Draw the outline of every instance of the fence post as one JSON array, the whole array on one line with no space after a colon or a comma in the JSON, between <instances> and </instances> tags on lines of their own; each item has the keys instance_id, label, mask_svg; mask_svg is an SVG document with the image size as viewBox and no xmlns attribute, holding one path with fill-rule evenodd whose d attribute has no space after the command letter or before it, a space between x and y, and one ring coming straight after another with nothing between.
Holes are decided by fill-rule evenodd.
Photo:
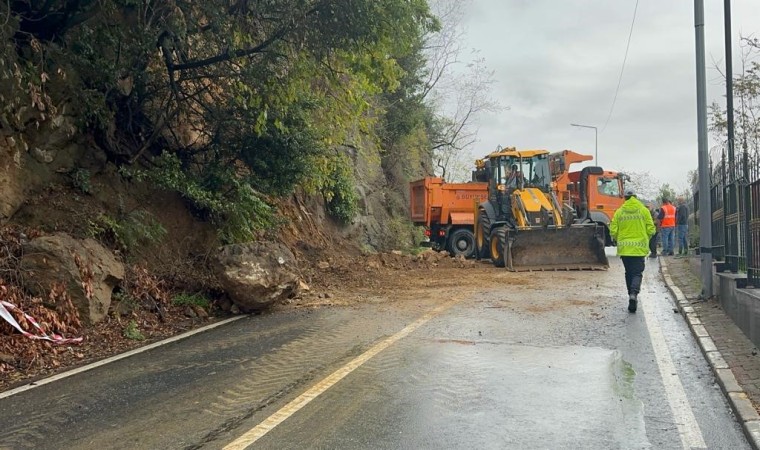
<instances>
[{"instance_id":1,"label":"fence post","mask_svg":"<svg viewBox=\"0 0 760 450\"><path fill-rule=\"evenodd\" d=\"M753 262L752 251L752 234L750 229L751 203L751 183L748 153L748 149L745 142L743 158L745 186L744 187L744 221L745 255L745 266L747 274L747 288L753 288L754 286L751 266Z\"/></svg>"},{"instance_id":2,"label":"fence post","mask_svg":"<svg viewBox=\"0 0 760 450\"><path fill-rule=\"evenodd\" d=\"M721 253L723 261L724 267L734 272L733 268L727 257L728 253L729 234L727 222L727 208L728 206L726 200L729 196L727 194L726 154L724 150L722 153L721 174L721 179L722 183L720 192L722 197L721 201L722 205L722 215L723 247Z\"/></svg>"}]
</instances>

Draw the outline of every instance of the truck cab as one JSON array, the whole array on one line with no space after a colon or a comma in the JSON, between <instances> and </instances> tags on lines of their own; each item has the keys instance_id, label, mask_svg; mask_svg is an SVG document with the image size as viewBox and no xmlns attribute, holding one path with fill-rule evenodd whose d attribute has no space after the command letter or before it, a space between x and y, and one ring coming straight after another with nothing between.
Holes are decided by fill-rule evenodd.
<instances>
[{"instance_id":1,"label":"truck cab","mask_svg":"<svg viewBox=\"0 0 760 450\"><path fill-rule=\"evenodd\" d=\"M593 160L592 156L577 153L571 150L566 150L553 153L549 156L550 166L555 192L559 201L572 207L576 214L578 221L591 221L606 226L606 245L613 245L608 228L616 210L624 203L624 184L627 176L622 173L604 169L598 166L588 166L576 171L570 171L572 164Z\"/></svg>"}]
</instances>

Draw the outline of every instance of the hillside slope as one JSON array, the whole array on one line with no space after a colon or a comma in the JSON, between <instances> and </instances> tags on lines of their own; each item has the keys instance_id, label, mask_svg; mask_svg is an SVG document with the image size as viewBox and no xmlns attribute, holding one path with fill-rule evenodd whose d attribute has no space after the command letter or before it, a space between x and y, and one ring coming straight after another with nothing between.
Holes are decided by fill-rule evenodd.
<instances>
[{"instance_id":1,"label":"hillside slope","mask_svg":"<svg viewBox=\"0 0 760 450\"><path fill-rule=\"evenodd\" d=\"M5 102L0 115L0 298L24 331L38 333L28 317L34 317L44 332L85 338L82 344L58 345L22 335L9 321L0 321L0 386L140 345L238 312L216 279L209 263L222 245L271 240L284 243L296 256L306 292L325 293L331 284L322 279L323 269L354 261L361 268L373 254L412 248L416 233L407 221L408 181L430 172L430 135L436 128L434 116L420 94L425 77L424 37L439 26L423 0L366 0L358 2L293 1L283 5L209 2L116 2L13 2L0 5L0 74L0 96ZM125 268L125 275L114 288L104 319L89 326L72 305L70 292L60 286L36 295L30 288L42 274L22 269L25 249L35 239L62 233L80 242L92 239ZM82 281L76 288L88 292L92 273L78 264Z\"/></svg>"}]
</instances>

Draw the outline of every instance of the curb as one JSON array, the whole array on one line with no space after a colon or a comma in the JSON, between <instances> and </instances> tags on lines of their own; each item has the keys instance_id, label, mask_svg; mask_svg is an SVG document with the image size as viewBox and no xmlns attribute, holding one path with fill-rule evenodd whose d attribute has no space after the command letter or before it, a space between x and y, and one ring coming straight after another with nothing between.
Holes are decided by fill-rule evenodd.
<instances>
[{"instance_id":1,"label":"curb","mask_svg":"<svg viewBox=\"0 0 760 450\"><path fill-rule=\"evenodd\" d=\"M0 392L0 400L34 388L87 371L135 355L170 343L175 342L238 320L249 316L245 315L240 315L217 322L177 335L113 356L64 372L39 380L33 381L29 383L4 392ZM760 433L760 426L758 430Z\"/></svg>"},{"instance_id":2,"label":"curb","mask_svg":"<svg viewBox=\"0 0 760 450\"><path fill-rule=\"evenodd\" d=\"M670 276L666 262L661 258L660 271L668 289L673 296L679 311L686 321L704 356L710 365L715 376L732 410L739 421L743 431L751 447L755 450L760 450L760 416L753 406L746 393L738 383L733 373L691 305L682 292L675 284Z\"/></svg>"}]
</instances>

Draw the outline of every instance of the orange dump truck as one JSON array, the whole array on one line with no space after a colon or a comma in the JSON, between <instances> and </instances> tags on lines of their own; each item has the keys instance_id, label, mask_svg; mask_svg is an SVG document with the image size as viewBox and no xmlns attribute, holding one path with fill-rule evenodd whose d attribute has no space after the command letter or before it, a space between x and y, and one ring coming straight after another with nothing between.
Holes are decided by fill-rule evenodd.
<instances>
[{"instance_id":1,"label":"orange dump truck","mask_svg":"<svg viewBox=\"0 0 760 450\"><path fill-rule=\"evenodd\" d=\"M597 166L588 166L576 171L570 171L570 165L594 159L591 155L580 154L570 150L565 150L549 154L549 164L555 193L560 203L570 205L575 211L579 221L592 221L605 226L606 232L606 246L612 245L611 239L609 235L609 224L615 212L624 202L624 182L627 176L618 172L606 170Z\"/></svg>"},{"instance_id":2,"label":"orange dump truck","mask_svg":"<svg viewBox=\"0 0 760 450\"><path fill-rule=\"evenodd\" d=\"M475 257L474 219L474 203L484 201L488 195L488 184L484 182L448 183L441 178L435 177L427 177L410 183L410 205L411 219L414 224L425 227L425 233L434 249L440 251L446 250L453 256Z\"/></svg>"}]
</instances>

